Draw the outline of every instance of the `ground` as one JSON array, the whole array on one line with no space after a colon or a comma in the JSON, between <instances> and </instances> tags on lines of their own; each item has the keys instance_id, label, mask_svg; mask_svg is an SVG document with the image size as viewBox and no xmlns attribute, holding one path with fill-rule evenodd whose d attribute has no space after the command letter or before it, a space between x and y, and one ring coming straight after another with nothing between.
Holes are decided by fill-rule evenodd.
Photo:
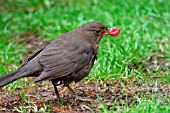
<instances>
[{"instance_id":1,"label":"ground","mask_svg":"<svg viewBox=\"0 0 170 113\"><path fill-rule=\"evenodd\" d=\"M50 108L50 112L58 111L59 112L87 112L92 111L96 112L102 110L103 108L103 103L109 111L118 109L121 111L118 106L128 106L132 104L137 105L139 101L137 100L143 98L148 98L152 99L153 94L155 95L154 99L158 99L160 100L160 104L164 104L167 102L165 101L170 100L170 85L164 85L160 84L156 86L154 84L154 86L150 84L138 84L126 82L123 83L125 84L120 84L117 80L112 83L99 84L95 82L83 82L71 85L73 86L75 92L80 96L88 100L85 101L77 100L73 97L67 88L59 87L59 89L60 93L63 98L63 102L62 105L58 101L55 96L53 86L50 84L39 84L25 89L21 87L17 89L12 93L7 93L7 91L3 89L0 94L1 98L3 98L0 102L1 109L3 112L3 110L7 112L16 111L21 111L24 109L27 111L29 111L43 108L44 110L44 106L45 104L47 108L49 107ZM167 97L167 100L163 98Z\"/></svg>"},{"instance_id":2,"label":"ground","mask_svg":"<svg viewBox=\"0 0 170 113\"><path fill-rule=\"evenodd\" d=\"M13 71L25 62L29 54L39 47L47 44L58 36L75 28L89 21L93 20L100 21L110 28L115 26L121 29L121 32L118 37L113 38L109 36L105 36L101 41L98 54L98 57L93 68L88 76L78 83L72 83L71 86L80 97L88 99L88 101L83 101L77 100L73 97L71 92L66 88L59 86L59 93L63 99L63 103L59 103L56 97L51 83L47 81L42 83L32 84L33 78L24 78L14 82L0 89L0 111L9 112L119 112L140 113L161 112L170 113L170 34L170 13L169 9L170 3L168 0L151 1L145 0L141 1L137 0L114 0L102 1L94 0L88 2L84 0L78 1L73 0L53 1L54 0L48 1L35 0L31 2L26 0L24 1L17 0L13 1L9 0L0 0L0 41L0 76Z\"/></svg>"}]
</instances>

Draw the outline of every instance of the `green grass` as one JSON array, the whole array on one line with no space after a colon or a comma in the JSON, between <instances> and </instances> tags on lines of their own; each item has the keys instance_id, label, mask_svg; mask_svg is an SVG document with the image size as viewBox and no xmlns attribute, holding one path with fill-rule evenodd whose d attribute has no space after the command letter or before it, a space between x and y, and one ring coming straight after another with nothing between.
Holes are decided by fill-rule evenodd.
<instances>
[{"instance_id":1,"label":"green grass","mask_svg":"<svg viewBox=\"0 0 170 113\"><path fill-rule=\"evenodd\" d=\"M89 76L87 76L84 80L105 82L107 80L123 79L128 80L133 76L137 77L138 82L156 82L149 78L162 75L159 69L153 73L151 68L147 68L147 72L144 73L143 64L151 57L150 54L154 54L157 56L162 56L163 59L170 61L170 10L169 8L170 4L169 0L130 0L127 1L123 0L113 0L101 1L97 0L89 1L83 0L79 1L73 0L58 1L52 0L51 1L45 0L36 0L32 1L24 0L9 0L5 1L2 0L0 10L0 42L0 75L13 71L19 66L21 61L23 61L23 54L27 52L27 51L24 45L19 43L21 39L17 38L17 35L26 32L33 32L37 31L36 34L42 41L49 41L64 33L73 29L89 21L94 20L99 21L110 27L115 26L121 28L121 34L117 37L113 38L109 36L104 36L100 44L98 58ZM152 101L147 100L141 102L139 105L132 108L124 107L125 111L132 112L139 110L139 112L155 112L161 109L165 109L169 111L169 105L165 104L160 108L156 100ZM159 82L165 84L170 84L170 69L166 66L164 76L160 78ZM27 86L21 79L8 86L9 90L24 84ZM138 68L133 67L134 63L138 65ZM129 68L128 64L132 64L132 68ZM147 109L152 109L148 111L146 111ZM144 111L140 111L141 108Z\"/></svg>"},{"instance_id":2,"label":"green grass","mask_svg":"<svg viewBox=\"0 0 170 113\"><path fill-rule=\"evenodd\" d=\"M138 103L137 107L133 102L130 106L130 108L129 110L129 106L125 105L126 106L117 106L113 104L111 110L108 110L107 105L108 104L110 103L104 103L99 100L102 98L98 97L98 100L97 100L100 106L101 107L96 106L96 110L100 113L105 113L112 112L110 113L114 112L114 109L116 109L118 113L120 112L125 113L169 113L170 111L169 103L167 99L165 97L164 100L164 106L162 106L162 102L160 100L162 99L158 99L157 100L156 95L151 95L154 96L150 99L146 100L142 99L143 100L139 99L138 98ZM90 110L91 112L95 112L93 110L86 106L86 108Z\"/></svg>"}]
</instances>

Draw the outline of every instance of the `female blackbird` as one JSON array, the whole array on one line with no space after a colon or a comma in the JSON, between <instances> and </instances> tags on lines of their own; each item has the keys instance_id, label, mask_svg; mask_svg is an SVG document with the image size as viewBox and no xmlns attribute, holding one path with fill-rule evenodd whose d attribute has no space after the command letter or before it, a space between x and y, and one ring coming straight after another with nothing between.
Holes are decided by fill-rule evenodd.
<instances>
[{"instance_id":1,"label":"female blackbird","mask_svg":"<svg viewBox=\"0 0 170 113\"><path fill-rule=\"evenodd\" d=\"M74 93L73 91L69 85L72 81L78 82L82 79L87 75L88 75L90 71L93 66L95 59L97 58L98 46L101 39L103 35L109 34L113 36L115 36L119 34L120 30L114 27L113 32L110 30L108 30L106 26L99 22L93 21L85 24L77 28L70 32L68 32L60 36L54 40L49 44L43 47L38 49L31 54L28 58L26 63L25 63L19 68L14 72L5 75L1 77L0 78L0 87L2 87L18 79L25 77L35 77L34 83L38 82L48 80L52 81L57 97L60 99L58 91L56 86L63 84L64 84L64 86L68 87L70 91Z\"/></svg>"}]
</instances>

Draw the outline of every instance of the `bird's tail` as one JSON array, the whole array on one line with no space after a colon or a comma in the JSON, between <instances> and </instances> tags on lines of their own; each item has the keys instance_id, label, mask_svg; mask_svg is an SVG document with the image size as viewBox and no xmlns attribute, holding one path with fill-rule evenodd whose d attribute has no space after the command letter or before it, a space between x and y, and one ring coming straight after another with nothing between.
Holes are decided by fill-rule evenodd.
<instances>
[{"instance_id":1,"label":"bird's tail","mask_svg":"<svg viewBox=\"0 0 170 113\"><path fill-rule=\"evenodd\" d=\"M14 72L8 73L10 74L5 74L4 76L0 77L0 87L2 87L16 80L27 76L28 74L28 72L27 71L23 69L21 71L20 69Z\"/></svg>"}]
</instances>

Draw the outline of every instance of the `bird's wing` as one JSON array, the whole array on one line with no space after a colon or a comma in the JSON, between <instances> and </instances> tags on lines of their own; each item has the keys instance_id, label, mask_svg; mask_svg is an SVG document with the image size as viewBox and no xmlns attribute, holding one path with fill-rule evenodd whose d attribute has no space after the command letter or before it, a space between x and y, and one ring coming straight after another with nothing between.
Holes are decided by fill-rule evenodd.
<instances>
[{"instance_id":1,"label":"bird's wing","mask_svg":"<svg viewBox=\"0 0 170 113\"><path fill-rule=\"evenodd\" d=\"M45 44L44 46L42 46L34 51L33 53L28 56L27 63L29 61L39 54L46 46Z\"/></svg>"},{"instance_id":2,"label":"bird's wing","mask_svg":"<svg viewBox=\"0 0 170 113\"><path fill-rule=\"evenodd\" d=\"M18 68L19 69L25 66L28 62L39 54L46 46L45 44L44 46L42 46L34 51L33 53L28 56L27 61Z\"/></svg>"},{"instance_id":3,"label":"bird's wing","mask_svg":"<svg viewBox=\"0 0 170 113\"><path fill-rule=\"evenodd\" d=\"M82 41L83 42L71 44L68 42L70 44L64 44L64 46L60 46L61 44L57 46L58 45L55 45L47 47L46 51L44 51L39 59L40 64L43 66L44 70L41 74L41 75L36 78L34 82L38 82L44 80L48 80L55 79L59 77L66 76L79 70L88 64L93 56L93 49L91 45L87 43Z\"/></svg>"}]
</instances>

